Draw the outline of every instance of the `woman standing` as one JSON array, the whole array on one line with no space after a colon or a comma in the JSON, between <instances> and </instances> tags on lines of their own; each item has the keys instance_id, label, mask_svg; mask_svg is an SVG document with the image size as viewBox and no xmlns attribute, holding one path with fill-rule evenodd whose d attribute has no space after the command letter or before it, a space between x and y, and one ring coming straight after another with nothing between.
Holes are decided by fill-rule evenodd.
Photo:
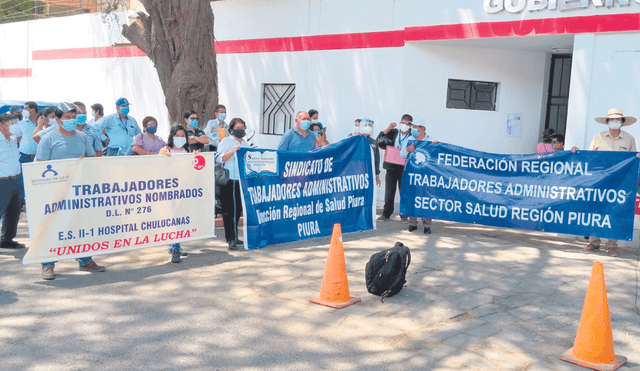
<instances>
[{"instance_id":1,"label":"woman standing","mask_svg":"<svg viewBox=\"0 0 640 371\"><path fill-rule=\"evenodd\" d=\"M251 146L242 138L245 136L246 124L241 118L233 118L229 124L229 131L231 136L225 138L220 142L216 159L217 163L222 163L224 168L228 170L230 181L225 185L220 186L220 197L225 235L229 250L237 250L239 245L244 243L237 238L237 226L242 210L238 165L234 153L243 147L247 148Z\"/></svg>"},{"instance_id":2,"label":"woman standing","mask_svg":"<svg viewBox=\"0 0 640 371\"><path fill-rule=\"evenodd\" d=\"M185 128L179 125L172 127L166 146L159 151L159 154L169 156L174 153L186 153L190 152L187 142L187 132ZM180 256L186 256L189 254L181 252L180 243L175 243L171 245L170 252L172 256L171 261L173 263L180 263Z\"/></svg>"},{"instance_id":3,"label":"woman standing","mask_svg":"<svg viewBox=\"0 0 640 371\"><path fill-rule=\"evenodd\" d=\"M157 121L154 117L148 116L144 118L142 123L143 127L143 133L138 134L134 139L132 146L132 149L135 154L140 155L158 154L159 152L166 144L163 139L155 135L157 128Z\"/></svg>"}]
</instances>

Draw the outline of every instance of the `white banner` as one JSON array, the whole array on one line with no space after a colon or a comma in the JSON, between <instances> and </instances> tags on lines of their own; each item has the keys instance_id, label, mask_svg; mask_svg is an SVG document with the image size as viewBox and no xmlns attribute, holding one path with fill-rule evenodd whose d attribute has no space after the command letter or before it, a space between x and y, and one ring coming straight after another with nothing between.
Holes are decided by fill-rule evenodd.
<instances>
[{"instance_id":1,"label":"white banner","mask_svg":"<svg viewBox=\"0 0 640 371\"><path fill-rule=\"evenodd\" d=\"M143 156L89 158L25 163L23 168L27 205L27 216L31 245L23 260L23 264L39 263L105 254L179 242L215 237L215 221L214 152L206 152L195 156L191 154Z\"/></svg>"}]
</instances>

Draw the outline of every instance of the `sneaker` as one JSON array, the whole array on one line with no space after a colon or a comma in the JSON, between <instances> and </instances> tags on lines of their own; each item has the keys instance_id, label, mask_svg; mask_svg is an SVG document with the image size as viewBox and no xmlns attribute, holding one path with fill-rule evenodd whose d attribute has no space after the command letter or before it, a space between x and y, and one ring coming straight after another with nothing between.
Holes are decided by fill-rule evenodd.
<instances>
[{"instance_id":1,"label":"sneaker","mask_svg":"<svg viewBox=\"0 0 640 371\"><path fill-rule=\"evenodd\" d=\"M389 219L390 218L383 215L382 215L376 219L378 220L376 221L388 221Z\"/></svg>"},{"instance_id":2,"label":"sneaker","mask_svg":"<svg viewBox=\"0 0 640 371\"><path fill-rule=\"evenodd\" d=\"M171 262L174 263L180 263L181 261L181 257L180 259L181 254L179 249L174 249L172 252Z\"/></svg>"},{"instance_id":3,"label":"sneaker","mask_svg":"<svg viewBox=\"0 0 640 371\"><path fill-rule=\"evenodd\" d=\"M616 247L610 247L608 250L608 254L613 257L615 257L619 255L618 248Z\"/></svg>"},{"instance_id":4,"label":"sneaker","mask_svg":"<svg viewBox=\"0 0 640 371\"><path fill-rule=\"evenodd\" d=\"M104 266L100 266L98 265L93 261L91 261L91 262L85 265L83 265L79 266L79 270L82 271L86 271L94 273L95 272L102 272L106 270Z\"/></svg>"},{"instance_id":5,"label":"sneaker","mask_svg":"<svg viewBox=\"0 0 640 371\"><path fill-rule=\"evenodd\" d=\"M54 267L46 266L48 267L42 267L42 270L41 275L44 280L54 280L56 277L54 271Z\"/></svg>"},{"instance_id":6,"label":"sneaker","mask_svg":"<svg viewBox=\"0 0 640 371\"><path fill-rule=\"evenodd\" d=\"M431 232L431 227L424 227L423 233L426 234L431 234L432 230Z\"/></svg>"},{"instance_id":7,"label":"sneaker","mask_svg":"<svg viewBox=\"0 0 640 371\"><path fill-rule=\"evenodd\" d=\"M186 252L180 247L178 250L179 250L180 256L188 256L190 255ZM172 247L169 247L168 252L168 254L173 254L173 250Z\"/></svg>"},{"instance_id":8,"label":"sneaker","mask_svg":"<svg viewBox=\"0 0 640 371\"><path fill-rule=\"evenodd\" d=\"M0 243L0 248L15 249L20 249L25 248L25 245L12 240L10 241L8 241Z\"/></svg>"},{"instance_id":9,"label":"sneaker","mask_svg":"<svg viewBox=\"0 0 640 371\"><path fill-rule=\"evenodd\" d=\"M417 230L418 227L414 225L409 225L407 229L407 231L411 232Z\"/></svg>"},{"instance_id":10,"label":"sneaker","mask_svg":"<svg viewBox=\"0 0 640 371\"><path fill-rule=\"evenodd\" d=\"M238 249L237 245L235 241L228 241L228 250L238 250Z\"/></svg>"},{"instance_id":11,"label":"sneaker","mask_svg":"<svg viewBox=\"0 0 640 371\"><path fill-rule=\"evenodd\" d=\"M400 216L402 224L403 223L408 223L408 217L406 216Z\"/></svg>"},{"instance_id":12,"label":"sneaker","mask_svg":"<svg viewBox=\"0 0 640 371\"><path fill-rule=\"evenodd\" d=\"M584 251L588 251L590 252L595 251L599 251L600 247L601 246L597 246L592 243L590 243L585 247L583 249Z\"/></svg>"}]
</instances>

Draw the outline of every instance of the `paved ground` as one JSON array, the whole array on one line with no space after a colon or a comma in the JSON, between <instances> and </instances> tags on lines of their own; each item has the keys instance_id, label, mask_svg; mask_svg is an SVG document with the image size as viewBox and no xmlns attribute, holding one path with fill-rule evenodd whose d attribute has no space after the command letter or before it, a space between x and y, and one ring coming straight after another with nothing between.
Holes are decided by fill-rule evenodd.
<instances>
[{"instance_id":1,"label":"paved ground","mask_svg":"<svg viewBox=\"0 0 640 371\"><path fill-rule=\"evenodd\" d=\"M637 311L637 248L622 248L620 257L582 253L580 241L567 237L435 221L434 234L427 236L402 230L407 227L396 218L378 225L379 230L343 236L351 294L363 298L360 303L338 311L309 303L308 299L319 291L330 238L268 247L258 251L228 252L222 238L182 245L191 255L180 264L171 264L165 248L146 249L96 258L109 271L93 274L78 271L76 261L61 261L57 266L58 279L48 282L40 279L40 265L21 265L22 251L0 251L0 370L426 370L580 370L584 369L558 360L558 356L573 345L594 260L604 264L616 353L630 359L621 370L640 370L640 316ZM401 241L413 251L407 286L400 294L383 302L366 292L363 269L371 254ZM27 243L25 222L21 222L19 241Z\"/></svg>"}]
</instances>

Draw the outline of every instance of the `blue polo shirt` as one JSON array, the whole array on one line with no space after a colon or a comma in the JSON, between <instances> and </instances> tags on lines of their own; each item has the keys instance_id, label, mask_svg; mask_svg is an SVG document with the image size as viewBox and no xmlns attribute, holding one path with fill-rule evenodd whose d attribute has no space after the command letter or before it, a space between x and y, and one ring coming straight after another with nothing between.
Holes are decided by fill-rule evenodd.
<instances>
[{"instance_id":1,"label":"blue polo shirt","mask_svg":"<svg viewBox=\"0 0 640 371\"><path fill-rule=\"evenodd\" d=\"M311 151L315 148L315 144L316 138L315 134L308 130L305 138L295 128L292 128L284 134L278 146L278 150L285 150L301 152L307 152Z\"/></svg>"},{"instance_id":2,"label":"blue polo shirt","mask_svg":"<svg viewBox=\"0 0 640 371\"><path fill-rule=\"evenodd\" d=\"M132 154L131 145L134 137L141 132L136 120L132 116L128 115L125 120L121 119L117 112L115 113L104 117L95 124L95 129L100 130L105 129L108 137L109 137L109 141L108 148L123 148L127 154Z\"/></svg>"},{"instance_id":3,"label":"blue polo shirt","mask_svg":"<svg viewBox=\"0 0 640 371\"><path fill-rule=\"evenodd\" d=\"M25 118L15 125L14 133L16 137L20 137L19 150L22 153L29 155L35 155L38 146L36 142L32 138L34 129L36 128L36 124L32 123L29 118Z\"/></svg>"}]
</instances>

